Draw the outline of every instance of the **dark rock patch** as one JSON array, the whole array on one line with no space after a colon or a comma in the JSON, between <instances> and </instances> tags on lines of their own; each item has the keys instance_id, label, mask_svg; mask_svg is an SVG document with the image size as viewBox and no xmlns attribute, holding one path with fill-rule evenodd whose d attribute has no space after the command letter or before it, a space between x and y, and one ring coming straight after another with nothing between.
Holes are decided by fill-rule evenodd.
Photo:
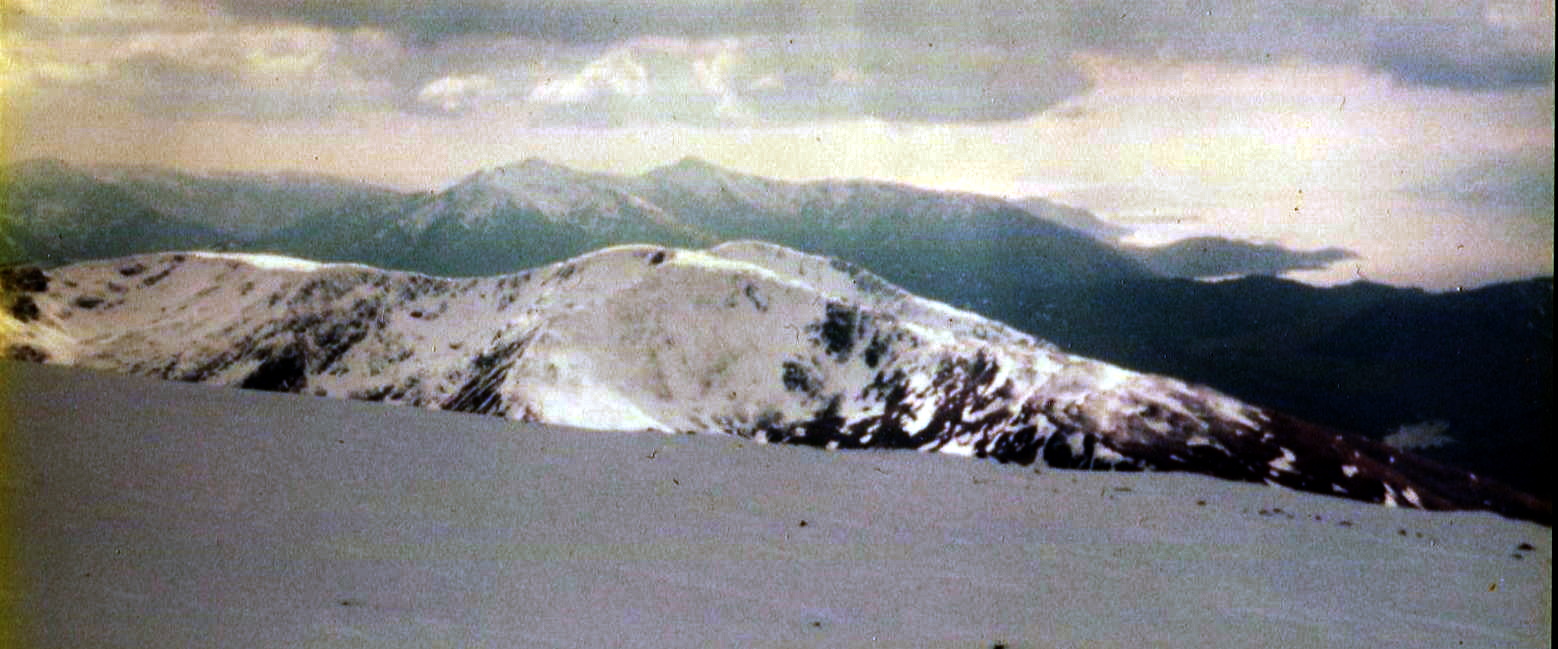
<instances>
[{"instance_id":1,"label":"dark rock patch","mask_svg":"<svg viewBox=\"0 0 1558 649\"><path fill-rule=\"evenodd\" d=\"M748 284L744 287L743 292L746 297L759 312L767 312L768 308L768 300L761 294L756 286L752 284Z\"/></svg>"},{"instance_id":2,"label":"dark rock patch","mask_svg":"<svg viewBox=\"0 0 1558 649\"><path fill-rule=\"evenodd\" d=\"M890 342L886 338L879 334L872 335L872 337L863 354L863 358L867 366L874 369L879 365L881 361L891 350Z\"/></svg>"},{"instance_id":3,"label":"dark rock patch","mask_svg":"<svg viewBox=\"0 0 1558 649\"><path fill-rule=\"evenodd\" d=\"M380 402L389 397L394 390L394 386L389 385L362 391L354 392L349 395L351 399L368 401L373 402Z\"/></svg>"},{"instance_id":4,"label":"dark rock patch","mask_svg":"<svg viewBox=\"0 0 1558 649\"><path fill-rule=\"evenodd\" d=\"M0 288L8 292L21 292L32 293L43 292L48 289L48 277L40 268L32 266L0 268Z\"/></svg>"},{"instance_id":5,"label":"dark rock patch","mask_svg":"<svg viewBox=\"0 0 1558 649\"><path fill-rule=\"evenodd\" d=\"M40 310L32 296L27 294L16 295L8 307L9 312L20 322L30 322L39 318L41 314Z\"/></svg>"},{"instance_id":6,"label":"dark rock patch","mask_svg":"<svg viewBox=\"0 0 1558 649\"><path fill-rule=\"evenodd\" d=\"M794 392L801 392L810 395L815 395L820 388L820 383L810 372L806 366L794 360L784 362L782 369L782 380L786 390Z\"/></svg>"},{"instance_id":7,"label":"dark rock patch","mask_svg":"<svg viewBox=\"0 0 1558 649\"><path fill-rule=\"evenodd\" d=\"M265 361L240 383L240 388L277 392L298 393L305 388L307 383L306 370L306 359L293 348L289 347Z\"/></svg>"},{"instance_id":8,"label":"dark rock patch","mask_svg":"<svg viewBox=\"0 0 1558 649\"><path fill-rule=\"evenodd\" d=\"M47 353L33 346L25 344L12 344L7 348L5 357L10 360L14 360L27 362L42 363L46 362L49 358Z\"/></svg>"},{"instance_id":9,"label":"dark rock patch","mask_svg":"<svg viewBox=\"0 0 1558 649\"><path fill-rule=\"evenodd\" d=\"M471 376L456 393L444 401L440 406L443 410L505 416L508 407L504 402L499 389L513 365L522 355L525 348L531 340L531 335L492 349L473 360Z\"/></svg>"},{"instance_id":10,"label":"dark rock patch","mask_svg":"<svg viewBox=\"0 0 1558 649\"><path fill-rule=\"evenodd\" d=\"M823 346L827 354L842 362L848 358L854 347L856 338L856 326L860 319L859 309L852 305L829 301L826 307L824 320L808 326L808 330L814 335L814 341Z\"/></svg>"},{"instance_id":11,"label":"dark rock patch","mask_svg":"<svg viewBox=\"0 0 1558 649\"><path fill-rule=\"evenodd\" d=\"M824 407L818 410L811 419L780 431L768 431L772 440L774 432L779 432L781 440L788 443L819 447L825 447L835 443L841 448L856 448L860 446L858 442L843 434L846 422L840 414L841 395L833 395Z\"/></svg>"},{"instance_id":12,"label":"dark rock patch","mask_svg":"<svg viewBox=\"0 0 1558 649\"><path fill-rule=\"evenodd\" d=\"M1058 468L1088 468L1096 452L1097 436L1091 433L1086 433L1081 438L1082 446L1080 450L1074 448L1067 436L1058 434L1052 435L1047 439L1041 450L1043 460L1047 465Z\"/></svg>"},{"instance_id":13,"label":"dark rock patch","mask_svg":"<svg viewBox=\"0 0 1558 649\"><path fill-rule=\"evenodd\" d=\"M150 287L158 283L169 276L173 270L171 266L146 277L142 281L142 286L146 287Z\"/></svg>"}]
</instances>

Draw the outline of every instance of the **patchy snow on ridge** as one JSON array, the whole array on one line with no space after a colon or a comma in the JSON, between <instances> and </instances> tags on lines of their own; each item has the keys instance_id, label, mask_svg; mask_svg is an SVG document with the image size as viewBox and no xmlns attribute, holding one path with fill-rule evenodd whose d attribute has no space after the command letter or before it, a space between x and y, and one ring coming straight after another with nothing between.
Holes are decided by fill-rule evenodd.
<instances>
[{"instance_id":1,"label":"patchy snow on ridge","mask_svg":"<svg viewBox=\"0 0 1558 649\"><path fill-rule=\"evenodd\" d=\"M282 255L261 253L209 252L192 252L193 256L215 259L229 259L239 261L258 268L274 270L288 270L300 272L312 272L320 269L328 265L324 263L290 257Z\"/></svg>"},{"instance_id":2,"label":"patchy snow on ridge","mask_svg":"<svg viewBox=\"0 0 1558 649\"><path fill-rule=\"evenodd\" d=\"M735 242L700 251L633 245L608 248L513 276L453 279L260 255L168 253L86 263L50 270L6 270L0 346L11 357L178 380L393 403L595 429L719 434L829 448L902 448L1072 468L1182 470L1385 503L1410 490L1418 507L1491 509L1526 518L1550 517L1550 505L1373 442L1312 426L1203 388L1078 357L991 320L911 295L849 264L759 242Z\"/></svg>"}]
</instances>

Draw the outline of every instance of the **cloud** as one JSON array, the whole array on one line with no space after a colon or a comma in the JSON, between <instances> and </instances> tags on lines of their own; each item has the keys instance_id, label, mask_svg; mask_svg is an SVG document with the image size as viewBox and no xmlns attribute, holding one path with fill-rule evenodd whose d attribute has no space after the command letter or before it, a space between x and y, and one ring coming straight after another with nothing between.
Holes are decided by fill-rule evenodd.
<instances>
[{"instance_id":1,"label":"cloud","mask_svg":"<svg viewBox=\"0 0 1558 649\"><path fill-rule=\"evenodd\" d=\"M298 22L345 30L367 27L395 31L410 42L429 44L475 35L498 35L577 44L608 44L646 35L700 38L757 31L792 31L800 29L811 9L805 2L764 0L746 1L680 2L529 0L434 0L427 2L405 2L401 0L222 0L219 4L231 14L254 19Z\"/></svg>"},{"instance_id":2,"label":"cloud","mask_svg":"<svg viewBox=\"0 0 1558 649\"><path fill-rule=\"evenodd\" d=\"M1399 81L1408 84L1477 91L1513 87L1546 85L1554 80L1554 61L1552 48L1532 48L1522 39L1495 25L1462 21L1405 21L1383 25L1376 31L1369 63L1388 72Z\"/></svg>"},{"instance_id":3,"label":"cloud","mask_svg":"<svg viewBox=\"0 0 1558 649\"><path fill-rule=\"evenodd\" d=\"M263 119L317 117L362 106L386 108L401 104L394 84L371 73L378 60L399 56L398 46L362 33L342 34L323 29L293 26L267 27L250 26L178 31L144 31L19 39L6 81L39 106L117 107L156 117L217 116Z\"/></svg>"},{"instance_id":4,"label":"cloud","mask_svg":"<svg viewBox=\"0 0 1558 649\"><path fill-rule=\"evenodd\" d=\"M1115 11L1103 14L1100 4L1072 8L1072 20L1091 23L1094 28L1084 31L1078 41L1087 48L1109 53L1148 54L1160 59L1277 63L1295 60L1329 64L1357 64L1387 72L1400 83L1457 89L1484 90L1545 84L1553 81L1553 13L1550 1L1471 3L1444 0L1424 2L1350 2L1320 3L1256 0L1191 8L1147 0L1110 5Z\"/></svg>"},{"instance_id":5,"label":"cloud","mask_svg":"<svg viewBox=\"0 0 1558 649\"><path fill-rule=\"evenodd\" d=\"M546 104L580 104L615 96L632 98L646 96L649 92L649 75L644 65L638 62L633 48L622 48L613 51L601 58L588 64L578 74L556 79L548 79L536 85L527 98L531 101ZM683 63L689 73L693 67L692 62L672 62L672 66Z\"/></svg>"},{"instance_id":6,"label":"cloud","mask_svg":"<svg viewBox=\"0 0 1558 649\"><path fill-rule=\"evenodd\" d=\"M1481 161L1453 171L1428 183L1407 188L1408 193L1498 208L1508 208L1545 213L1551 218L1554 202L1554 160L1552 148L1526 155L1503 157Z\"/></svg>"},{"instance_id":7,"label":"cloud","mask_svg":"<svg viewBox=\"0 0 1558 649\"><path fill-rule=\"evenodd\" d=\"M730 38L712 41L645 37L610 48L591 60L575 64L573 71L534 73L527 92L520 94L538 123L605 126L665 122L708 124L752 121L738 88L756 83L739 71L742 55L739 45Z\"/></svg>"},{"instance_id":8,"label":"cloud","mask_svg":"<svg viewBox=\"0 0 1558 649\"><path fill-rule=\"evenodd\" d=\"M1493 87L1550 81L1552 44L1553 12L1550 1L1469 3L1452 0L1318 3L1266 0L1189 5L1146 0L1031 3L1024 0L974 0L917 4L872 0L843 3L790 0L684 1L436 0L414 3L397 0L223 0L220 4L232 15L253 19L302 23L343 30L369 27L393 32L412 43L436 43L482 33L562 43L603 45L649 36L701 39L747 35L808 36L846 27L867 31L880 41L900 36L953 49L995 47L1017 52L1043 42L1047 51L1103 50L1186 59L1211 59L1259 62L1297 58L1336 63L1361 63L1388 70L1404 82L1459 87Z\"/></svg>"},{"instance_id":9,"label":"cloud","mask_svg":"<svg viewBox=\"0 0 1558 649\"><path fill-rule=\"evenodd\" d=\"M418 101L438 108L447 112L455 112L480 102L494 93L496 86L492 78L479 75L444 77L431 82L422 87L417 96Z\"/></svg>"},{"instance_id":10,"label":"cloud","mask_svg":"<svg viewBox=\"0 0 1558 649\"><path fill-rule=\"evenodd\" d=\"M1195 237L1156 247L1121 247L1123 251L1144 263L1149 269L1163 276L1183 278L1207 278L1249 275L1277 276L1292 271L1325 269L1335 262L1359 257L1354 251L1338 248L1329 248L1313 251L1295 251L1273 244L1257 244L1218 237Z\"/></svg>"},{"instance_id":11,"label":"cloud","mask_svg":"<svg viewBox=\"0 0 1558 649\"><path fill-rule=\"evenodd\" d=\"M37 82L92 63L100 90L138 95L141 109L217 113L259 118L292 107L308 117L370 105L410 112L460 112L498 103L527 103L542 123L629 124L668 120L695 124L782 123L861 118L924 123L1010 121L1047 111L1093 87L1086 56L1181 63L1234 61L1256 65L1297 61L1360 66L1386 72L1398 83L1475 91L1540 86L1553 81L1552 4L1503 1L1477 5L1447 0L1318 4L1260 0L1191 6L1144 0L1032 3L1025 0L968 0L912 4L875 0L840 3L805 0L427 0L151 0L136 2L9 0L6 19L21 39L44 43L13 65ZM230 74L215 87L192 91L171 83L129 87L148 78L177 78L121 65L127 56L68 56L73 44L88 36L102 42L187 41L192 35L212 41L192 60L171 52L147 52L188 68ZM204 56L235 56L215 65Z\"/></svg>"},{"instance_id":12,"label":"cloud","mask_svg":"<svg viewBox=\"0 0 1558 649\"><path fill-rule=\"evenodd\" d=\"M855 34L789 38L764 36L699 41L662 38L640 38L609 49L568 74L550 75L536 84L527 99L548 107L548 119L618 123L648 122L663 118L689 123L781 124L805 121L866 118L912 122L1011 120L1036 113L1082 90L1088 83L1069 61L1058 55L1015 57L991 49L906 54L904 50L935 49L936 44Z\"/></svg>"}]
</instances>

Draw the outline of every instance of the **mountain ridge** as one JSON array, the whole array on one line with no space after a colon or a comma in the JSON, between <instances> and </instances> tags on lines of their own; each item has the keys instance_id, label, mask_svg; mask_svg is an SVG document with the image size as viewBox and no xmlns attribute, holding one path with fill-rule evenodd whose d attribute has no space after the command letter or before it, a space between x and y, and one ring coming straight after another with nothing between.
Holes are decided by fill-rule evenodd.
<instances>
[{"instance_id":1,"label":"mountain ridge","mask_svg":"<svg viewBox=\"0 0 1558 649\"><path fill-rule=\"evenodd\" d=\"M1482 318L1522 324L1522 328L1467 328L1457 320L1467 313L1454 294L1378 286L1320 288L1262 276L1212 283L1155 277L1102 243L982 197L937 193L900 185L842 180L789 183L746 175L690 158L633 177L584 172L536 159L473 173L442 192L371 194L333 203L255 241L176 221L113 185L95 183L48 195L56 203L91 207L64 211L44 228L19 227L7 208L0 234L0 261L31 260L53 266L90 258L174 248L267 252L440 275L478 276L540 266L611 245L639 242L700 249L728 239L763 238L849 261L923 296L968 309L1080 352L1121 365L1178 376L1327 425L1383 439L1399 427L1443 421L1455 443L1423 451L1437 459L1492 474L1536 493L1552 494L1552 475L1535 459L1551 448L1551 374L1528 369L1551 364L1551 294L1520 292L1522 299L1490 301ZM1344 335L1354 325L1376 332L1411 329L1414 348L1389 356L1364 353ZM15 171L29 167L62 175L79 171L60 161L32 161L6 167L5 204L19 205ZM497 207L490 211L466 209L452 200L462 186ZM1048 215L1097 230L1085 212ZM902 227L929 204L943 211L921 215L924 228ZM603 209L570 207L573 194L592 198ZM1483 363L1454 363L1474 347L1487 355ZM541 186L550 198L532 202L528 186ZM118 225L94 219L133 211ZM684 185L657 183L653 178L679 175ZM985 226L959 221L973 213ZM117 198L83 203L92 194Z\"/></svg>"},{"instance_id":2,"label":"mountain ridge","mask_svg":"<svg viewBox=\"0 0 1558 649\"><path fill-rule=\"evenodd\" d=\"M598 429L712 433L831 448L906 448L1068 468L1184 470L1393 505L1438 509L1489 509L1520 518L1548 520L1551 506L1494 482L1170 378L1143 374L1071 354L992 320L914 296L859 268L763 242L737 242L701 251L642 245L608 248L532 271L486 278L443 278L261 255L173 252L6 275L8 308L0 329L9 356L188 381L377 401Z\"/></svg>"}]
</instances>

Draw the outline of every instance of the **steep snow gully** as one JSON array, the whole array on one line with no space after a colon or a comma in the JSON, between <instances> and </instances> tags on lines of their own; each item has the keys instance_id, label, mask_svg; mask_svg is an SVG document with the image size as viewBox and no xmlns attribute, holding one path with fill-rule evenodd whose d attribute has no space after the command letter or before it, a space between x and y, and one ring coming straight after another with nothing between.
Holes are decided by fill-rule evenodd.
<instances>
[{"instance_id":1,"label":"steep snow gully","mask_svg":"<svg viewBox=\"0 0 1558 649\"><path fill-rule=\"evenodd\" d=\"M1325 429L1170 378L1139 373L1073 355L993 321L906 293L860 268L766 243L736 241L704 251L621 245L511 276L452 279L254 254L165 253L78 264L50 270L5 270L0 344L10 358L203 383L385 402L604 430L710 433L830 448L904 448L1066 468L1187 471L1396 506L1430 509L1482 509L1550 525L1551 504L1474 475L1442 466L1360 437Z\"/></svg>"}]
</instances>

